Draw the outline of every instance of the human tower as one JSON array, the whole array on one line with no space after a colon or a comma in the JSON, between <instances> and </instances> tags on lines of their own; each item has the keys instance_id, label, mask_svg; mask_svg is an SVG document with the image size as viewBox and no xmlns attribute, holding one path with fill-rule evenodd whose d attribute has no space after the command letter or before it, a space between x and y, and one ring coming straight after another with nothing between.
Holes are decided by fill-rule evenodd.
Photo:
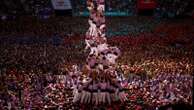
<instances>
[{"instance_id":1,"label":"human tower","mask_svg":"<svg viewBox=\"0 0 194 110\"><path fill-rule=\"evenodd\" d=\"M89 18L88 22L90 27L86 33L85 41L86 45L85 50L89 50L89 54L86 60L86 65L87 73L84 78L81 79L81 83L78 84L76 88L77 88L74 92L74 97L73 101L77 103L84 104L97 105L95 106L102 105L110 105L113 103L118 102L122 102L126 101L126 96L121 85L121 82L119 81L116 69L116 61L117 59L121 54L120 50L117 47L111 46L107 43L106 34L105 35L106 30L105 17L105 0L87 0L87 7L89 11Z\"/></svg>"}]
</instances>

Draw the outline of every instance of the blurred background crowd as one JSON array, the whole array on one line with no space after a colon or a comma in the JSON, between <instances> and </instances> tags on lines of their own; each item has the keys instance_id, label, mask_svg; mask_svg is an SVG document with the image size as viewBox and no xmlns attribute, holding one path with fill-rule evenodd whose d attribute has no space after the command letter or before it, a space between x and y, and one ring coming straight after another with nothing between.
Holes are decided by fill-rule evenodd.
<instances>
[{"instance_id":1,"label":"blurred background crowd","mask_svg":"<svg viewBox=\"0 0 194 110\"><path fill-rule=\"evenodd\" d=\"M143 1L147 2L154 3L154 12L157 16L168 17L172 18L173 17L183 15L191 15L193 12L194 3L190 0L183 0L185 1L179 0L106 0L106 12L113 12L117 13L114 15L122 15L121 12L125 13L124 15L135 15L137 14L139 10L139 5L137 5ZM50 15L54 14L54 13L51 0L2 0L0 3L0 15L6 15L6 16L10 15L14 16L23 15L32 15L37 16L41 14L46 14ZM87 8L86 7L86 1L84 0L72 0L71 3L72 5L73 15L84 15L84 13L88 12Z\"/></svg>"},{"instance_id":2,"label":"blurred background crowd","mask_svg":"<svg viewBox=\"0 0 194 110\"><path fill-rule=\"evenodd\" d=\"M46 9L50 13L55 13L49 0L2 0L0 3L0 15L3 19L0 22L0 110L16 110L20 109L29 110L51 110L78 110L78 105L72 103L73 97L73 86L77 83L78 79L84 78L84 67L86 56L84 49L85 45L84 41L86 32L88 28L87 17L67 16L69 17L51 15L49 19L40 19L36 17L42 9ZM176 104L180 106L182 104L186 105L180 110L190 110L192 103L193 58L194 38L194 25L193 18L187 16L188 13L192 13L192 2L189 0L158 0L158 8L154 9L155 13L151 16L138 16L112 17L106 17L108 43L119 47L122 53L122 57L118 59L117 72L127 95L128 101L120 105L120 110L152 110L169 108L174 109ZM136 13L137 0L106 0L107 11L112 11L121 12L123 11ZM84 0L73 0L73 12L79 12L86 11ZM167 18L172 15L174 19L156 19L160 15ZM15 16L14 20L5 18L5 16ZM187 15L182 18L175 17L174 15ZM77 66L77 69L73 68L73 64Z\"/></svg>"}]
</instances>

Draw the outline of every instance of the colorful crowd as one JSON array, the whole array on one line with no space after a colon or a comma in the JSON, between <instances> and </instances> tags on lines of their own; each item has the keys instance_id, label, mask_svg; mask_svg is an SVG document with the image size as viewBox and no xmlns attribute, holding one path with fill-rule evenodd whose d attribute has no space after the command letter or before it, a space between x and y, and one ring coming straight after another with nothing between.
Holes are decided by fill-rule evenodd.
<instances>
[{"instance_id":1,"label":"colorful crowd","mask_svg":"<svg viewBox=\"0 0 194 110\"><path fill-rule=\"evenodd\" d=\"M80 75L84 70L84 64L86 57L84 53L84 37L82 37L80 33L76 34L76 30L72 30L66 25L62 29L64 23L57 22L57 24L51 20L51 25L44 25L49 23L42 21L35 22L38 24L31 25L29 21L25 21L21 24L29 24L26 26L22 25L20 26L14 25L13 21L0 23L4 25L1 30L0 67L0 109L4 110L31 109L41 110L44 109L52 109L77 110L79 106L72 102L73 98L73 89L78 80L85 78L84 74ZM169 104L181 103L192 104L192 89L193 67L193 41L194 30L193 23L188 20L181 23L170 23L166 21L155 26L155 24L149 32L139 32L136 34L130 34L126 36L117 36L108 38L109 44L118 46L121 50L122 57L118 59L117 70L118 76L117 76L125 90L128 101L116 106L115 109L122 108L125 110L140 110L144 109L153 110ZM56 30L60 30L57 32L62 38L62 45L54 45L48 40L54 35ZM30 43L25 39L36 36L34 41ZM22 37L26 41L25 43L17 42L17 39ZM67 29L67 33L71 32L72 34L68 35L62 32ZM70 24L70 26L76 27L76 22ZM35 42L40 40L39 39L47 40L44 42ZM77 64L76 69L72 68ZM35 29L39 27L39 30Z\"/></svg>"}]
</instances>

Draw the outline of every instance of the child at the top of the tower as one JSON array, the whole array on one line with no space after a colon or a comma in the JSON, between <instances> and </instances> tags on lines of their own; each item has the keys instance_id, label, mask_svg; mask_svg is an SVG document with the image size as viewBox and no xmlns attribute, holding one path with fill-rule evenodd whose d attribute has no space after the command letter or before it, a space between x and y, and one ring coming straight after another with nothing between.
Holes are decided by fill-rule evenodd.
<instances>
[{"instance_id":1,"label":"child at the top of the tower","mask_svg":"<svg viewBox=\"0 0 194 110\"><path fill-rule=\"evenodd\" d=\"M90 11L93 10L97 9L98 11L103 12L105 9L105 5L104 0L92 0L87 0L87 6L89 7L87 7ZM94 1L97 3L95 4L94 5ZM97 8L96 6L97 5Z\"/></svg>"}]
</instances>

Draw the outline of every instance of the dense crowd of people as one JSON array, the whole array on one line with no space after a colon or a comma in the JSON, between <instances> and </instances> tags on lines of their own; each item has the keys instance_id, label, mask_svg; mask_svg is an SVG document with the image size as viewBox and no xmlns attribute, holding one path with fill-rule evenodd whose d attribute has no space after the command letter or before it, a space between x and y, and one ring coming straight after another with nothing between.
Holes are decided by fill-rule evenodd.
<instances>
[{"instance_id":1,"label":"dense crowd of people","mask_svg":"<svg viewBox=\"0 0 194 110\"><path fill-rule=\"evenodd\" d=\"M6 110L22 108L29 109L47 109L51 108L56 109L77 109L78 106L72 102L73 98L73 88L78 78L83 79L85 77L79 74L84 72L84 66L86 57L84 53L84 40L83 33L85 33L87 26L87 21L83 18L72 18L73 22L67 22L69 18L58 18L45 21L40 21L36 19L23 19L16 22L12 21L6 21L0 22L1 27L0 32L0 80L0 109ZM152 20L142 18L132 22L132 24L125 18L121 21L122 18L113 18L113 20L107 21L108 28L112 29L113 31L126 29L127 35L108 37L108 42L112 45L117 45L122 51L122 57L118 59L117 72L123 74L120 77L123 87L125 87L128 98L128 101L121 105L129 109L148 109L152 110L161 106L177 103L181 101L185 103L192 104L192 92L193 64L192 60L193 56L193 38L194 33L193 28L193 22L189 21L179 22L151 22ZM76 71L71 67L77 63L78 68ZM122 22L126 22L125 24L132 27L124 27ZM55 40L57 36L61 36Z\"/></svg>"},{"instance_id":2,"label":"dense crowd of people","mask_svg":"<svg viewBox=\"0 0 194 110\"><path fill-rule=\"evenodd\" d=\"M168 72L162 71L150 79L146 80L143 80L139 77L133 77L131 81L128 86L129 90L128 92L129 94L129 103L128 103L130 107L136 107L138 106L143 107L147 107L151 109L159 108L162 106L170 104L174 104L180 101L180 102L184 102L188 103L192 105L192 94L191 90L192 86L192 79L191 75L186 75L181 72L183 71L172 72ZM190 91L186 91L185 89L186 89L190 88ZM185 92L180 92L180 91L184 91Z\"/></svg>"},{"instance_id":3,"label":"dense crowd of people","mask_svg":"<svg viewBox=\"0 0 194 110\"><path fill-rule=\"evenodd\" d=\"M16 0L18 1L12 0L2 0L2 2L0 4L0 16L3 15L15 15L13 16L27 14L37 15L40 12L38 11L47 7L50 7L51 9L52 6L50 1L46 0Z\"/></svg>"},{"instance_id":4,"label":"dense crowd of people","mask_svg":"<svg viewBox=\"0 0 194 110\"><path fill-rule=\"evenodd\" d=\"M176 62L172 60L165 61L167 59L163 59L164 61L156 60L156 58L151 58L154 60L143 60L140 62L136 61L133 65L130 61L128 65L121 65L116 68L118 68L117 72L124 75L121 77L122 84L125 88L128 95L128 101L124 104L127 109L134 109L141 108L154 109L164 105L177 103L180 101L185 103L192 104L192 71L193 65L189 63L189 59L182 59L182 61ZM10 66L4 67L1 71L1 76L2 80L1 85L1 108L4 109L9 108L16 109L20 107L24 107L26 109L34 109L32 108L41 109L55 108L72 109L76 109L77 105L72 104L73 96L72 97L74 84L79 80L77 79L85 76L80 76L82 72L82 67L78 66L78 69L75 69L69 66L73 64L68 64L66 65L62 65L58 71L51 71L54 69L48 69L45 71L40 67L36 67L27 69L18 67L8 68Z\"/></svg>"},{"instance_id":5,"label":"dense crowd of people","mask_svg":"<svg viewBox=\"0 0 194 110\"><path fill-rule=\"evenodd\" d=\"M185 0L184 2L179 0L170 0L172 1L164 0L160 0L158 1L159 3L158 9L160 10L160 15L164 17L167 17L172 18L176 16L183 15L185 15L186 12L188 12L192 11L192 8L190 8L194 5L193 4L191 0Z\"/></svg>"}]
</instances>

